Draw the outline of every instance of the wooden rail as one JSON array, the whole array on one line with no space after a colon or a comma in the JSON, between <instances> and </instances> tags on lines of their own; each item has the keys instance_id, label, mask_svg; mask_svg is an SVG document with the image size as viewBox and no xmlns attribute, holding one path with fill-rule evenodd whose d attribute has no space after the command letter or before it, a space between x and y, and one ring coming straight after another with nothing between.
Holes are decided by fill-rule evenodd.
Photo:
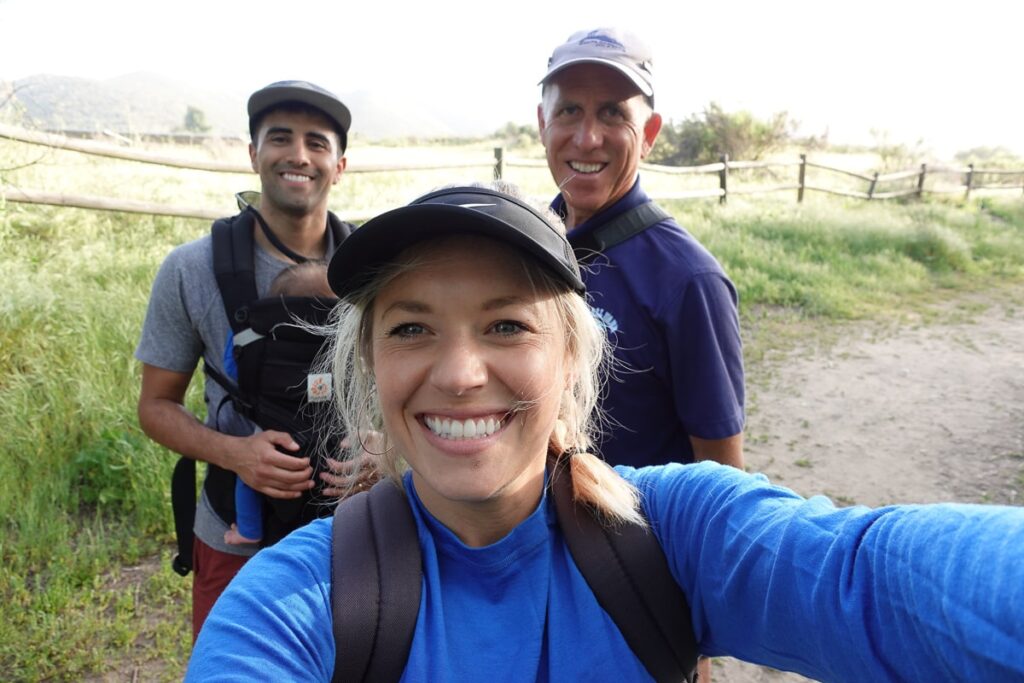
<instances>
[{"instance_id":1,"label":"wooden rail","mask_svg":"<svg viewBox=\"0 0 1024 683\"><path fill-rule=\"evenodd\" d=\"M200 207L173 206L150 202L122 199L113 199L84 195L78 195L17 187L9 185L0 185L0 197L9 202L45 205L151 215L214 220L232 214L231 210ZM340 219L352 222L362 222L383 211L377 211L337 213Z\"/></svg>"},{"instance_id":2,"label":"wooden rail","mask_svg":"<svg viewBox=\"0 0 1024 683\"><path fill-rule=\"evenodd\" d=\"M253 174L252 165L212 160L180 158L88 140L77 140L58 135L25 130L0 123L0 137L30 144L71 151L97 156L184 169L226 173ZM381 164L351 164L346 169L346 173L371 173L404 170L408 171L439 170L451 168L478 168L492 165L489 161L474 162L407 164L400 166Z\"/></svg>"},{"instance_id":3,"label":"wooden rail","mask_svg":"<svg viewBox=\"0 0 1024 683\"><path fill-rule=\"evenodd\" d=\"M719 162L687 167L673 167L648 164L639 165L646 172L672 176L685 175L718 175L718 188L662 192L653 198L658 200L716 198L724 205L729 195L749 195L796 191L798 202L802 202L807 191L868 200L882 200L934 194L963 193L966 199L977 190L1024 191L1024 170L990 169L922 165L917 169L867 175L810 161L804 153L796 160L770 161L733 161L723 156ZM71 139L64 136L25 130L0 123L0 138L91 155L175 168L224 173L253 173L250 165L209 160L180 158L88 140ZM5 201L168 216L211 219L224 215L223 211L204 207L170 206L149 202L76 195L0 185L0 197ZM536 159L517 159L506 155L504 148L494 148L494 161L442 163L349 165L345 173L367 173L491 167L495 179L506 177L508 168L547 168L547 161ZM780 182L770 185L737 186L731 174L736 171L791 169L797 169L795 182ZM865 191L821 185L807 180L808 168L841 175L867 184ZM928 187L925 179L943 175L962 176L963 183L948 187ZM884 184L916 179L915 188L882 189ZM978 178L1018 178L1018 183L981 183ZM361 221L379 212L343 216L346 220Z\"/></svg>"}]
</instances>

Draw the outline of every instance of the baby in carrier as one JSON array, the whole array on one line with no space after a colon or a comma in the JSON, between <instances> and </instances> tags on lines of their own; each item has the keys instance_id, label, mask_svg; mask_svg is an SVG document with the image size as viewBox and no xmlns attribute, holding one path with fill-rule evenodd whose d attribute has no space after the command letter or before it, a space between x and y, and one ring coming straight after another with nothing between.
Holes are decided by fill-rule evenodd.
<instances>
[{"instance_id":1,"label":"baby in carrier","mask_svg":"<svg viewBox=\"0 0 1024 683\"><path fill-rule=\"evenodd\" d=\"M268 298L279 297L316 297L329 300L335 297L328 284L326 262L313 260L293 265L281 271L271 284L268 293ZM224 540L231 545L259 543L263 537L263 502L260 495L237 477L235 488L236 523L225 533ZM232 379L238 380L238 369L236 362L233 336L229 336L228 342L225 352L225 367ZM262 429L259 424L256 429Z\"/></svg>"}]
</instances>

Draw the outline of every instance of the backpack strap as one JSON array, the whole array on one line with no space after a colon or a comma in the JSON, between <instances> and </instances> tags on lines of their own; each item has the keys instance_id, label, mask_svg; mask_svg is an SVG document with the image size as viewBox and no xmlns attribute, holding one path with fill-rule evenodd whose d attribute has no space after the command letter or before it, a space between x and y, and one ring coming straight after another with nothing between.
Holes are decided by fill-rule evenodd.
<instances>
[{"instance_id":1,"label":"backpack strap","mask_svg":"<svg viewBox=\"0 0 1024 683\"><path fill-rule=\"evenodd\" d=\"M698 654L687 599L671 574L662 547L649 529L629 523L610 528L599 523L593 510L574 500L572 478L565 465L551 467L551 485L561 530L575 562L602 607L617 625L628 645L656 681L668 683L694 680Z\"/></svg>"},{"instance_id":2,"label":"backpack strap","mask_svg":"<svg viewBox=\"0 0 1024 683\"><path fill-rule=\"evenodd\" d=\"M372 682L399 681L405 668L415 629L420 603L422 575L422 563L417 527L404 492L389 479L384 479L373 486L370 491L356 494L338 505L334 517L332 555L332 610L336 652L333 682Z\"/></svg>"},{"instance_id":3,"label":"backpack strap","mask_svg":"<svg viewBox=\"0 0 1024 683\"><path fill-rule=\"evenodd\" d=\"M616 217L607 223L577 238L570 237L575 255L580 262L621 243L657 223L672 217L666 211L652 201L648 200Z\"/></svg>"},{"instance_id":4,"label":"backpack strap","mask_svg":"<svg viewBox=\"0 0 1024 683\"><path fill-rule=\"evenodd\" d=\"M388 479L378 482L370 491L354 495L337 506L334 517L332 556L332 609L336 654L333 681L339 683L398 681L404 671L418 615L422 577L422 562L415 523L405 495ZM566 468L550 465L551 483L558 521L574 560L598 601L622 632L624 639L656 681L670 683L695 680L697 649L686 598L670 573L665 556L656 538L646 528L625 524L611 531L598 523L591 509L574 501L571 476L559 473Z\"/></svg>"}]
</instances>

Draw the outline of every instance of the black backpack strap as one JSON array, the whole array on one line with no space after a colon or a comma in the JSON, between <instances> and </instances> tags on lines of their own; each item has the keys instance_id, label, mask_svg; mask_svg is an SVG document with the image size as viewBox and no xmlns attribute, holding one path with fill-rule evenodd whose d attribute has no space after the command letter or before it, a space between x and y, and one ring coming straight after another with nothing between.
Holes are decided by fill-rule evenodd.
<instances>
[{"instance_id":1,"label":"black backpack strap","mask_svg":"<svg viewBox=\"0 0 1024 683\"><path fill-rule=\"evenodd\" d=\"M332 610L336 653L333 682L397 682L404 672L414 633L420 603L422 576L422 560L416 524L404 493L391 479L383 479L368 491L354 495L337 506L334 517L332 553Z\"/></svg>"},{"instance_id":2,"label":"black backpack strap","mask_svg":"<svg viewBox=\"0 0 1024 683\"><path fill-rule=\"evenodd\" d=\"M627 211L594 230L575 238L570 233L570 238L577 260L581 261L621 243L657 223L672 216L652 201L648 201Z\"/></svg>"},{"instance_id":3,"label":"black backpack strap","mask_svg":"<svg viewBox=\"0 0 1024 683\"><path fill-rule=\"evenodd\" d=\"M181 576L185 576L193 569L193 554L194 534L193 530L196 508L196 485L195 460L181 456L176 464L172 476L171 488L172 508L178 548L178 554L172 561L172 569Z\"/></svg>"},{"instance_id":4,"label":"black backpack strap","mask_svg":"<svg viewBox=\"0 0 1024 683\"><path fill-rule=\"evenodd\" d=\"M649 529L630 524L622 524L613 529L599 523L592 511L574 500L571 474L565 465L550 467L551 485L560 527L575 562L600 604L617 625L627 643L656 681L668 683L694 681L698 653L687 599L671 574L660 544Z\"/></svg>"},{"instance_id":5,"label":"black backpack strap","mask_svg":"<svg viewBox=\"0 0 1024 683\"><path fill-rule=\"evenodd\" d=\"M255 219L250 211L245 211L229 219L220 219L213 224L212 231L213 263L215 277L224 303L226 315L234 333L238 333L247 327L248 311L249 304L258 298L255 277L253 228Z\"/></svg>"},{"instance_id":6,"label":"black backpack strap","mask_svg":"<svg viewBox=\"0 0 1024 683\"><path fill-rule=\"evenodd\" d=\"M335 510L332 551L332 608L336 655L333 681L338 683L398 681L405 668L418 614L422 577L422 562L415 523L407 499L390 480L382 480L370 490L343 501ZM616 623L626 641L656 681L670 683L694 681L698 653L686 598L670 573L664 554L654 535L641 526L623 525L612 531L598 523L592 510L573 501L571 476L551 466L551 484L559 523L574 560L602 607Z\"/></svg>"},{"instance_id":7,"label":"black backpack strap","mask_svg":"<svg viewBox=\"0 0 1024 683\"><path fill-rule=\"evenodd\" d=\"M333 245L335 249L356 229L353 223L340 220L334 213L328 212L327 222L329 228L332 232ZM332 254L327 254L324 259L329 261Z\"/></svg>"}]
</instances>

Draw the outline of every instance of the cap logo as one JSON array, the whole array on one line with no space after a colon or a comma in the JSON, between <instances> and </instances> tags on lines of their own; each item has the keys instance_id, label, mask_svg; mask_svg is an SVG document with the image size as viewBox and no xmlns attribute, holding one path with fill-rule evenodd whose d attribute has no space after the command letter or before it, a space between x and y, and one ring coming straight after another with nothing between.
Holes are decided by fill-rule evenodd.
<instances>
[{"instance_id":1,"label":"cap logo","mask_svg":"<svg viewBox=\"0 0 1024 683\"><path fill-rule=\"evenodd\" d=\"M465 208L473 208L486 207L497 206L493 203L469 203L467 204L459 204L460 207Z\"/></svg>"},{"instance_id":2,"label":"cap logo","mask_svg":"<svg viewBox=\"0 0 1024 683\"><path fill-rule=\"evenodd\" d=\"M587 44L594 44L603 47L624 50L624 46L619 41L598 30L589 32L585 37L580 40L578 44L582 45Z\"/></svg>"}]
</instances>

